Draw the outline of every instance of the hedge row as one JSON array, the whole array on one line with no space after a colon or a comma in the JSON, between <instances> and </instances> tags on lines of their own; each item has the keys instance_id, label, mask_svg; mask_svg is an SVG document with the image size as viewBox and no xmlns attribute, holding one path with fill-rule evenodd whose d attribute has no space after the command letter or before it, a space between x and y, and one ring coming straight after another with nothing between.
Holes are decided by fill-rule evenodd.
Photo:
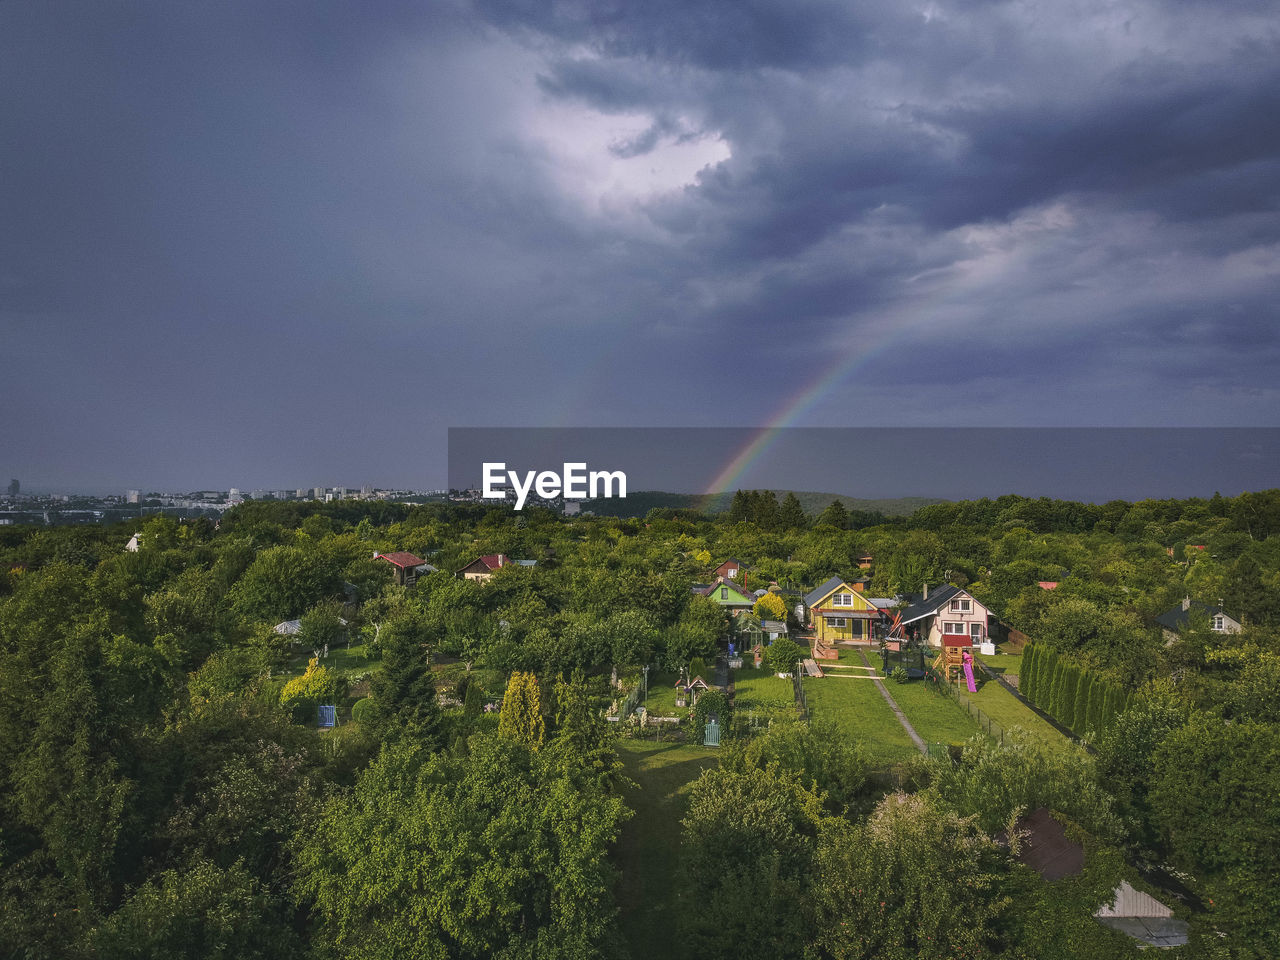
<instances>
[{"instance_id":1,"label":"hedge row","mask_svg":"<svg viewBox=\"0 0 1280 960\"><path fill-rule=\"evenodd\" d=\"M1101 734L1127 705L1130 695L1115 683L1094 674L1062 657L1056 651L1034 642L1024 649L1019 684L1021 694L1079 736Z\"/></svg>"}]
</instances>

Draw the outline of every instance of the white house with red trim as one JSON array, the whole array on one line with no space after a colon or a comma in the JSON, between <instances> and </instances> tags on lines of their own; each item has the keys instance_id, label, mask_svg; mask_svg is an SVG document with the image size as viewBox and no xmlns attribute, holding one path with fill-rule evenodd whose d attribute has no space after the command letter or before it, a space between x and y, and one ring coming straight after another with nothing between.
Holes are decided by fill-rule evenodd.
<instances>
[{"instance_id":1,"label":"white house with red trim","mask_svg":"<svg viewBox=\"0 0 1280 960\"><path fill-rule=\"evenodd\" d=\"M962 637L974 646L987 641L990 611L964 590L953 585L946 585L930 591L927 584L923 592L902 614L902 624L936 649L944 646L944 640L952 647Z\"/></svg>"}]
</instances>

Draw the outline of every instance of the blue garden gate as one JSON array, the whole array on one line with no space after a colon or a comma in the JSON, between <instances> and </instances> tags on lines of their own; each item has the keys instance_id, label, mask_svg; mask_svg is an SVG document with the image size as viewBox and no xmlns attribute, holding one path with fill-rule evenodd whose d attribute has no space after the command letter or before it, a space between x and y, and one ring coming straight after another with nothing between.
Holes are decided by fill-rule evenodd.
<instances>
[{"instance_id":1,"label":"blue garden gate","mask_svg":"<svg viewBox=\"0 0 1280 960\"><path fill-rule=\"evenodd\" d=\"M720 728L717 719L712 719L707 721L704 727L704 744L710 746L720 746Z\"/></svg>"},{"instance_id":2,"label":"blue garden gate","mask_svg":"<svg viewBox=\"0 0 1280 960\"><path fill-rule=\"evenodd\" d=\"M322 728L331 728L336 726L336 705L319 705L318 710L318 726Z\"/></svg>"}]
</instances>

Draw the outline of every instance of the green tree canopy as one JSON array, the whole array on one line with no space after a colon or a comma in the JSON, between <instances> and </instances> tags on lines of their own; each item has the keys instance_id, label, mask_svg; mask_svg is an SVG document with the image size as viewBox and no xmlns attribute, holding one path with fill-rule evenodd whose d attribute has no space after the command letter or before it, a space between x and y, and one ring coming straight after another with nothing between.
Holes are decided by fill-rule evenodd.
<instances>
[{"instance_id":1,"label":"green tree canopy","mask_svg":"<svg viewBox=\"0 0 1280 960\"><path fill-rule=\"evenodd\" d=\"M360 779L352 795L333 800L320 820L297 836L297 895L314 908L335 957L415 960L422 957L487 958L584 958L615 953L613 870L607 854L627 813L620 799L565 775L550 752L536 753L523 744L503 737L475 736L468 757L425 756L417 746L387 747Z\"/></svg>"}]
</instances>

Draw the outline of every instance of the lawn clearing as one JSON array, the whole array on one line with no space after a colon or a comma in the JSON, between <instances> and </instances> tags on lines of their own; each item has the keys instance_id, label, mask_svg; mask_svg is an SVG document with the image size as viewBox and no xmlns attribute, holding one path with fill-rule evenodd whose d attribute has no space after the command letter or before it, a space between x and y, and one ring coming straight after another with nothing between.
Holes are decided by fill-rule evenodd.
<instances>
[{"instance_id":1,"label":"lawn clearing","mask_svg":"<svg viewBox=\"0 0 1280 960\"><path fill-rule=\"evenodd\" d=\"M675 717L686 717L689 712L689 707L679 707L675 705L676 696L675 685L677 677L676 673L651 671L648 678L648 696L643 702L648 713L654 716Z\"/></svg>"},{"instance_id":2,"label":"lawn clearing","mask_svg":"<svg viewBox=\"0 0 1280 960\"><path fill-rule=\"evenodd\" d=\"M1055 749L1064 747L1071 742L993 679L986 679L974 695L962 690L961 694L1007 730L1014 726L1021 726L1031 736L1044 742Z\"/></svg>"},{"instance_id":3,"label":"lawn clearing","mask_svg":"<svg viewBox=\"0 0 1280 960\"><path fill-rule=\"evenodd\" d=\"M837 659L816 659L817 664L824 669L836 666L863 666L862 660L859 655L859 648L839 646L835 648L837 655Z\"/></svg>"},{"instance_id":4,"label":"lawn clearing","mask_svg":"<svg viewBox=\"0 0 1280 960\"><path fill-rule=\"evenodd\" d=\"M794 716L794 693L793 680L780 678L766 668L743 668L733 672L735 692L734 709L739 718L753 714L757 717Z\"/></svg>"},{"instance_id":5,"label":"lawn clearing","mask_svg":"<svg viewBox=\"0 0 1280 960\"><path fill-rule=\"evenodd\" d=\"M1022 654L1007 654L985 655L977 654L976 658L991 669L995 674L1006 674L1010 676L1019 676Z\"/></svg>"},{"instance_id":6,"label":"lawn clearing","mask_svg":"<svg viewBox=\"0 0 1280 960\"><path fill-rule=\"evenodd\" d=\"M616 741L627 774L639 787L623 794L636 815L623 826L613 857L621 873L618 888L621 935L635 957L659 957L682 953L675 937L678 904L677 891L682 828L680 822L687 810L689 786L703 771L717 764L718 748L622 739Z\"/></svg>"},{"instance_id":7,"label":"lawn clearing","mask_svg":"<svg viewBox=\"0 0 1280 960\"><path fill-rule=\"evenodd\" d=\"M863 742L872 761L882 763L893 763L919 752L872 680L828 676L821 678L806 678L802 681L812 721L834 724L840 732Z\"/></svg>"},{"instance_id":8,"label":"lawn clearing","mask_svg":"<svg viewBox=\"0 0 1280 960\"><path fill-rule=\"evenodd\" d=\"M904 684L888 681L884 684L919 735L928 743L962 743L979 731L979 726L956 701L932 690L923 680L914 680Z\"/></svg>"},{"instance_id":9,"label":"lawn clearing","mask_svg":"<svg viewBox=\"0 0 1280 960\"><path fill-rule=\"evenodd\" d=\"M368 658L368 648L362 644L354 644L349 647L335 645L330 648L328 656L320 660L320 664L331 672L344 677L366 674L381 670L381 660ZM285 676L301 676L305 671L312 656L312 650L306 649L299 653L292 654L285 672Z\"/></svg>"}]
</instances>

